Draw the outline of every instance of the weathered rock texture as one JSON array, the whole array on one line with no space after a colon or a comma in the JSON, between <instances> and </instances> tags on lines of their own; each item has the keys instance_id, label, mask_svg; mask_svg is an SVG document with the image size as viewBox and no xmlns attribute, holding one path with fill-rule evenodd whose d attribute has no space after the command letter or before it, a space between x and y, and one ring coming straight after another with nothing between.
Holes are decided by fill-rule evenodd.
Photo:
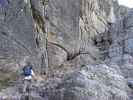
<instances>
[{"instance_id":1,"label":"weathered rock texture","mask_svg":"<svg viewBox=\"0 0 133 100\"><path fill-rule=\"evenodd\" d=\"M127 100L128 98L127 94L125 90L127 89L126 82L123 76L119 75L120 73L115 69L117 69L118 71L119 67L115 65L112 65L112 68L109 68L109 66L102 64L98 65L91 65L85 66L79 71L71 71L64 73L63 78L52 78L46 81L46 80L41 82L37 84L33 84L32 91L30 95L32 99L33 100L76 100ZM15 88L9 88L5 90L7 91L3 90L0 94L1 97L6 98L17 98L18 100L22 100L19 98L23 98L24 96L18 92L18 89L14 87ZM13 94L18 94L14 96L13 95ZM12 91L11 93L9 92Z\"/></svg>"},{"instance_id":2,"label":"weathered rock texture","mask_svg":"<svg viewBox=\"0 0 133 100\"><path fill-rule=\"evenodd\" d=\"M117 24L112 25L112 31L111 36L113 41L112 42L112 43L109 48L109 58L111 62L114 62L120 64L121 68L124 73L125 77L130 78L132 77L132 67L131 67L133 63L132 60L133 60L132 55L133 50L132 43L133 43L132 38L132 20L133 12L131 8L126 15L122 18L115 23Z\"/></svg>"},{"instance_id":3,"label":"weathered rock texture","mask_svg":"<svg viewBox=\"0 0 133 100\"><path fill-rule=\"evenodd\" d=\"M117 17L116 16L114 10L118 6L113 5L118 2L110 0L108 1L104 0L100 1L92 0L67 0L69 1L63 0L37 0L39 1L33 0L17 0L15 1L9 1L7 5L1 8L1 39L1 56L3 59L3 56L18 61L15 63L21 63L28 59L32 61L35 66L37 71L48 72L48 67L50 69L58 67L66 63L70 63L73 65L78 66L93 63L99 59L98 49L94 46L98 46L99 50L104 50L108 49L112 41L109 36L110 35L109 31L111 23L114 23ZM106 33L106 36L100 36ZM94 39L96 35L98 38Z\"/></svg>"},{"instance_id":4,"label":"weathered rock texture","mask_svg":"<svg viewBox=\"0 0 133 100\"><path fill-rule=\"evenodd\" d=\"M46 31L47 29L48 42L51 44L48 47L49 67L50 66L54 66L55 61L56 61L54 56L58 56L58 54L53 52L58 52L53 49L54 51L49 50L49 49L54 47L56 46L66 52L67 56L68 57L64 56L65 57L60 56L60 59L66 59L61 62L60 61L59 65L63 64L64 62L76 59L78 59L74 62L79 62L80 65L85 64L96 62L94 61L97 60L99 56L98 54L98 50L93 46L93 42L92 39L97 35L99 35L106 32L107 33L109 29L108 24L113 23L114 23L116 19L114 11L114 3L112 0L108 1L104 0L103 1L89 0L77 0L79 1L71 0L68 1L64 0L49 0L48 6L46 8L46 12L45 16L47 20ZM109 40L107 37L107 44ZM95 42L103 41L102 40L102 39L98 41ZM101 44L95 43L99 46Z\"/></svg>"},{"instance_id":5,"label":"weathered rock texture","mask_svg":"<svg viewBox=\"0 0 133 100\"><path fill-rule=\"evenodd\" d=\"M80 71L76 72L68 73L68 75L65 75L65 76L61 83L58 84L55 88L55 89L53 93L50 92L48 97L49 99L50 100L87 100L124 100L128 99L126 92L124 92L126 88L126 86L124 82L124 78L116 73L119 73L114 69L107 67L109 66L104 65L100 64L102 65L89 65Z\"/></svg>"},{"instance_id":6,"label":"weathered rock texture","mask_svg":"<svg viewBox=\"0 0 133 100\"><path fill-rule=\"evenodd\" d=\"M22 0L10 0L7 5L0 8L1 9L0 22L0 42L0 55L2 63L3 61L4 60L14 60L14 64L15 63L19 64L20 63L25 59L32 59L31 61L39 67L38 64L41 63L41 59L39 56L40 53L37 47L37 45L35 35L37 34L35 31L34 24L34 20L32 14L28 5ZM11 66L9 67L13 67L15 66ZM4 63L6 64L8 62Z\"/></svg>"},{"instance_id":7,"label":"weathered rock texture","mask_svg":"<svg viewBox=\"0 0 133 100\"><path fill-rule=\"evenodd\" d=\"M48 87L49 91L43 90L41 92L44 96L43 92L47 92L48 100L67 100L127 100L125 77L127 78L132 77L132 65L131 66L127 63L132 63L132 44L132 37L133 10L126 7L120 6L116 0L6 0L1 0L0 5L0 67L1 71L7 72L12 71L16 72L22 68L25 61L31 61L34 66L35 72L48 75L48 82L46 87L52 84L54 89L49 88ZM57 83L55 88L49 78L52 76L60 79L60 83ZM33 94L38 94L39 98L43 98L43 96L39 96L39 90L33 90ZM109 63L116 63L120 65L120 71L117 65L112 67ZM99 64L103 61L105 61L109 66ZM11 90L10 89L5 90L4 95ZM88 65L87 69L82 70L82 67L86 66ZM39 85L37 89L41 90ZM18 87L12 87L13 90ZM18 93L18 96L21 96L21 93ZM95 65L96 62L99 65ZM44 86L45 82L42 83ZM126 73L129 71L129 74ZM124 77L120 76L123 75Z\"/></svg>"}]
</instances>

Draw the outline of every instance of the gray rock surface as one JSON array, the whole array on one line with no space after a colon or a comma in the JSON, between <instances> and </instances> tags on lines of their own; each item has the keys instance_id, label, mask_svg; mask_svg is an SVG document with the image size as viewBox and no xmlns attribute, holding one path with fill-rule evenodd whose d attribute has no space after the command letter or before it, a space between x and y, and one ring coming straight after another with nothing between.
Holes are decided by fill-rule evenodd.
<instances>
[{"instance_id":1,"label":"gray rock surface","mask_svg":"<svg viewBox=\"0 0 133 100\"><path fill-rule=\"evenodd\" d=\"M36 44L34 35L35 35L33 23L33 19L31 15L30 11L26 4L21 0L12 0L4 7L0 7L1 12L2 10L0 17L1 17L0 22L0 52L1 62L3 61L1 60L9 61L9 59L13 62L12 60L14 60L14 63L17 64L21 62L21 59L24 59L26 55L27 56L34 57L35 55L37 56ZM12 67L14 66L10 66L9 68ZM6 61L5 65L7 63Z\"/></svg>"},{"instance_id":2,"label":"gray rock surface","mask_svg":"<svg viewBox=\"0 0 133 100\"><path fill-rule=\"evenodd\" d=\"M21 69L25 61L29 60L33 63L34 67L36 73L45 73L49 76L46 80L41 83L33 83L32 92L31 97L36 100L46 99L51 100L128 100L127 91L127 86L125 78L133 78L132 73L133 69L132 58L133 47L132 45L133 41L132 36L133 28L132 30L133 18L133 10L123 6L119 6L117 0L7 0L9 1L4 0L3 5L0 1L0 71L7 72L15 72ZM8 88L0 91L0 96L8 97L17 93L18 98L22 97L22 94L18 92L18 86L13 86ZM101 64L104 60L108 65ZM12 92L10 95L10 90Z\"/></svg>"},{"instance_id":3,"label":"gray rock surface","mask_svg":"<svg viewBox=\"0 0 133 100\"><path fill-rule=\"evenodd\" d=\"M111 68L108 66L104 64L99 64L101 65L91 65L85 66L79 71L67 71L63 78L52 78L46 81L39 82L38 84L36 83L33 84L32 90L30 94L31 98L32 98L36 100L35 98L37 98L37 100L127 100L128 98L126 91L127 87L126 85L126 81L123 76L119 75L117 71L113 68ZM18 94L20 95L15 95L19 97L26 96L19 93L17 89L15 87L14 89L8 88L7 90L3 90L3 91L0 95L1 96L6 97L4 98L8 97L7 94L11 95L15 92L10 93L9 91L13 91L15 89L17 93L14 94ZM14 97L12 96L10 96L10 98L10 99Z\"/></svg>"},{"instance_id":4,"label":"gray rock surface","mask_svg":"<svg viewBox=\"0 0 133 100\"><path fill-rule=\"evenodd\" d=\"M86 62L91 62L93 60L95 61L99 56L98 55L98 50L93 50L96 49L94 45L93 47L93 42L91 39L95 37L97 35L99 35L108 31L109 30L108 23L114 23L116 19L114 11L114 4L115 2L111 0L110 1L102 0L103 1L97 0L84 0L80 1L80 0L77 1L73 0L69 1L61 0L49 0L49 2L47 6L46 7L46 11L45 15L46 19L46 27L48 39L48 42L52 43L53 45L52 49L53 48L55 44L57 46L67 53L67 59L65 60L70 60L77 59L77 55L80 62L81 60L81 66L82 64L82 63L87 64L89 64ZM56 61L56 57L55 60L49 61L49 66L53 65L54 61ZM51 53L51 55L48 55L50 59L51 57L55 55ZM91 61L90 60L90 55L92 59L91 60ZM49 45L48 48L49 50ZM95 49L90 49L93 48Z\"/></svg>"},{"instance_id":5,"label":"gray rock surface","mask_svg":"<svg viewBox=\"0 0 133 100\"><path fill-rule=\"evenodd\" d=\"M124 82L124 78L122 76L118 75L117 74L114 69L107 67L109 66L104 65L100 64L102 65L89 65L84 69L78 72L74 72L68 75L66 75L62 83L57 86L57 88L58 90L55 94L50 96L50 100L53 100L52 97L57 97L55 100L57 99L58 100L125 100L128 98L125 91L124 93L126 86ZM58 97L58 94L62 96L60 96ZM62 93L58 92L58 91L62 91L60 92ZM117 92L118 94L114 93ZM60 97L62 97L63 98L58 98ZM118 81L113 81L116 80Z\"/></svg>"},{"instance_id":6,"label":"gray rock surface","mask_svg":"<svg viewBox=\"0 0 133 100\"><path fill-rule=\"evenodd\" d=\"M89 0L77 1L73 0L69 1L61 0L55 0L43 1L39 0L23 1L15 0L17 1L10 1L8 5L1 9L1 23L1 34L0 38L2 38L0 44L1 42L1 56L8 57L18 61L14 63L22 63L23 59L29 58L33 62L36 67L37 72L41 69L44 73L44 70L48 70L48 66L59 66L64 63L68 61L75 60L73 64L81 61L79 66L83 64L93 63L99 58L98 49L96 50L95 46L94 46L92 38L93 38L97 35L98 36L104 33L108 35L109 26L108 28L108 23L114 23L116 19L114 10L116 9L115 2L111 0L110 1L102 0L103 1ZM109 48L108 39L107 37L105 45L105 49ZM66 56L59 55L61 54L57 52L61 52ZM54 53L54 52L56 52L56 58ZM57 65L56 61L59 61Z\"/></svg>"},{"instance_id":7,"label":"gray rock surface","mask_svg":"<svg viewBox=\"0 0 133 100\"><path fill-rule=\"evenodd\" d=\"M46 46L45 44L46 38L43 46L39 44L41 44L38 38L37 37L38 32L37 34L35 27L35 19L33 15L33 11L29 9L32 7L30 6L34 6L34 0L33 0L30 2L25 2L22 0L10 0L6 6L4 6L0 7L0 47L0 58L1 58L0 62L2 62L1 66L3 66L3 69L6 65L6 63L5 61L5 65L4 64L2 60L9 62L7 61L9 61L20 66L24 66L20 64L22 64L24 60L30 60L33 64L35 67L36 71L40 72L40 70L44 71L44 69L47 66L47 60ZM12 69L13 66L10 66L8 67ZM46 60L44 60L44 56L46 59ZM45 46L45 49L41 49L44 48ZM41 14L41 12L38 13ZM40 32L39 36L41 34ZM19 66L18 68L20 68ZM43 68L41 67L45 67ZM37 4L36 5L37 7ZM44 36L45 38L45 35Z\"/></svg>"},{"instance_id":8,"label":"gray rock surface","mask_svg":"<svg viewBox=\"0 0 133 100\"><path fill-rule=\"evenodd\" d=\"M132 45L133 41L132 40L132 20L133 12L131 8L130 11L129 9L127 15L126 15L121 19L116 22L116 24L112 25L112 31L111 35L112 39L112 43L109 47L109 50L108 48L110 62L114 62L121 65L120 66L120 67L126 78L131 78L132 76L132 63L133 65L132 60L133 60L132 57L133 48Z\"/></svg>"}]
</instances>

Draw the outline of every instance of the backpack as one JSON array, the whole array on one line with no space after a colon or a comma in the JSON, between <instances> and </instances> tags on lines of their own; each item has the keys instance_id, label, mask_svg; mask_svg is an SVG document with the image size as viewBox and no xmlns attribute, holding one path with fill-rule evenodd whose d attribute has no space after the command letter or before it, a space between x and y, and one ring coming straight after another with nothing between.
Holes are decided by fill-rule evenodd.
<instances>
[{"instance_id":1,"label":"backpack","mask_svg":"<svg viewBox=\"0 0 133 100\"><path fill-rule=\"evenodd\" d=\"M26 76L30 76L32 72L32 67L30 66L25 66L23 69L23 74Z\"/></svg>"}]
</instances>

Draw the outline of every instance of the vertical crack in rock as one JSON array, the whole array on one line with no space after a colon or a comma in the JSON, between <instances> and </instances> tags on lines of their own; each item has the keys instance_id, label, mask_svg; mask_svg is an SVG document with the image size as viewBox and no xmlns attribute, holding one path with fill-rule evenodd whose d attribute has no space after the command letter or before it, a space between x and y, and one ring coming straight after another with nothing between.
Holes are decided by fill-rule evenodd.
<instances>
[{"instance_id":1,"label":"vertical crack in rock","mask_svg":"<svg viewBox=\"0 0 133 100\"><path fill-rule=\"evenodd\" d=\"M34 21L34 25L36 32L36 43L37 47L40 51L41 63L41 72L42 74L46 73L47 75L48 71L48 65L47 50L47 33L45 29L45 26L44 13L45 12L44 9L45 11L44 7L47 1L45 3L45 0L43 0L37 1L39 5L39 6L42 10L42 12L39 12L39 11L34 5L32 1L33 0L30 0L30 2L31 10Z\"/></svg>"}]
</instances>

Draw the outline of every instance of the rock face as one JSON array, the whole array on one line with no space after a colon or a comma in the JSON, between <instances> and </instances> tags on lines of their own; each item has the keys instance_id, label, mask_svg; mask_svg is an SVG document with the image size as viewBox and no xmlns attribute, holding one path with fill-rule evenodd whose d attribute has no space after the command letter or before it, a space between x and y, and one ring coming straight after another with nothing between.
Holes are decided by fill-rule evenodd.
<instances>
[{"instance_id":1,"label":"rock face","mask_svg":"<svg viewBox=\"0 0 133 100\"><path fill-rule=\"evenodd\" d=\"M15 72L21 69L26 61L30 61L34 66L35 72L41 74L47 74L48 78L37 86L32 88L33 94L30 96L37 100L81 100L127 100L128 98L126 91L127 90L127 86L126 82L124 78L132 78L132 70L133 66L132 61L132 47L133 49L132 42L133 10L123 6L119 6L117 0L1 0L0 3L0 71L3 71L7 73L11 71ZM9 91L17 91L18 98L23 95L16 90L19 86L15 87L10 87L0 93L0 97L1 95L7 96ZM105 62L108 64L99 64ZM51 81L51 76L54 81ZM114 65L111 63L115 63ZM35 85L37 84L33 83Z\"/></svg>"},{"instance_id":2,"label":"rock face","mask_svg":"<svg viewBox=\"0 0 133 100\"><path fill-rule=\"evenodd\" d=\"M64 77L63 81L55 87L55 93L49 93L49 100L85 100L125 100L128 98L126 92L124 92L126 88L126 86L124 82L124 78L122 76L118 75L116 71L114 69L107 67L109 66L104 65L100 64L102 65L89 65L82 70L78 72L74 72L70 73Z\"/></svg>"},{"instance_id":3,"label":"rock face","mask_svg":"<svg viewBox=\"0 0 133 100\"><path fill-rule=\"evenodd\" d=\"M29 55L33 52L35 52L35 46L36 48L35 42L30 42L33 41L34 41L34 34L32 17L30 16L30 12L24 12L23 10L26 5L25 6L24 2L16 1L12 1L12 3L8 4L9 5L4 8L1 8L1 14L2 12L1 17L0 23L1 25L1 32L0 36L1 40L1 48L0 53L1 51L1 57L4 56L6 57L6 55L10 57L11 56L17 57L15 56L19 55ZM23 24L23 28L22 26Z\"/></svg>"},{"instance_id":4,"label":"rock face","mask_svg":"<svg viewBox=\"0 0 133 100\"><path fill-rule=\"evenodd\" d=\"M132 63L133 65L132 60L133 60L132 55L132 41L133 43L132 38L132 19L133 13L131 8L130 11L129 9L127 15L126 15L121 19L119 21L118 20L116 24L112 25L112 34L111 36L113 41L108 50L109 50L109 58L111 62L114 62L120 64L121 69L123 72L125 77L127 78L131 78L132 76Z\"/></svg>"},{"instance_id":5,"label":"rock face","mask_svg":"<svg viewBox=\"0 0 133 100\"><path fill-rule=\"evenodd\" d=\"M47 10L46 15L47 13L48 23L49 25L47 31L48 29L48 41L51 42L56 43L63 46L65 48L71 53L75 52L77 51L79 46L78 47L79 43L78 45L79 37L79 23L80 7L80 0L74 1L76 0L67 0L69 1L63 0L49 0L49 2L46 12Z\"/></svg>"},{"instance_id":6,"label":"rock face","mask_svg":"<svg viewBox=\"0 0 133 100\"><path fill-rule=\"evenodd\" d=\"M80 6L80 0L67 0L69 1L63 0L49 0L48 7L46 7L46 21L47 25L46 26L48 42L48 52L49 62L49 66L51 66L56 67L57 65L56 61L57 61L57 58L54 58L55 53L57 54L55 55L59 57L58 59L65 59L58 63L58 66L64 63L64 61L66 61L70 59L72 59L77 56L78 56L79 52L80 42L79 25ZM60 56L60 54L55 52L57 52L64 52L68 55L64 56ZM55 49L58 48L60 48L59 49ZM60 51L58 50L60 49ZM52 48L54 49L51 49Z\"/></svg>"},{"instance_id":7,"label":"rock face","mask_svg":"<svg viewBox=\"0 0 133 100\"><path fill-rule=\"evenodd\" d=\"M36 33L34 28L34 24L33 19L30 12L29 8L25 2L21 0L10 0L7 5L1 7L0 10L1 13L0 18L0 49L1 47L0 53L1 61L6 60L4 61L8 61L10 58L11 62L13 60L15 61L11 63L15 63L17 64L21 63L21 61L27 57L30 57L35 58L33 57L38 56L38 52L36 48L37 46L35 39L35 37L34 37ZM36 58L39 59L39 58L40 57ZM2 0L5 1L7 0ZM9 66L12 67L14 66Z\"/></svg>"},{"instance_id":8,"label":"rock face","mask_svg":"<svg viewBox=\"0 0 133 100\"><path fill-rule=\"evenodd\" d=\"M119 67L113 66L114 68L109 68L109 66L102 64L99 65L91 65L85 66L79 71L77 71L67 72L62 79L58 78L53 78L46 81L39 83L40 85L38 85L39 86L33 84L32 91L30 95L33 100L36 98L38 100L127 100L128 98L127 94L125 90L127 89L126 82L123 76L119 75L115 68L118 68ZM3 97L7 98L6 94L7 95L8 93L8 98L10 94L11 95L10 98L18 98L18 100L23 96L17 91L19 91L15 88L10 88L1 93L0 96ZM8 91L13 91L16 90L16 92L11 92L17 94L19 95L14 96ZM42 83L44 84L42 85L41 85Z\"/></svg>"},{"instance_id":9,"label":"rock face","mask_svg":"<svg viewBox=\"0 0 133 100\"><path fill-rule=\"evenodd\" d=\"M55 44L57 46L67 53L67 61L74 59L80 59L81 63L79 64L87 64L91 62L92 60L96 60L98 57L98 50L94 50L97 49L93 46L93 42L91 39L95 37L97 35L99 35L108 31L109 30L108 23L114 23L116 19L114 11L114 6L113 6L115 2L111 0L110 1L102 0L103 1L97 0L82 0L74 1L76 0L67 1L67 2L64 0L58 1L60 0L49 0L48 6L46 8L46 13L45 15L47 20L46 23L47 23L46 27L48 38L48 43L49 41L51 45L52 44L50 47L53 45L53 48ZM50 62L48 66L51 66L51 62L53 67L54 66L53 63L57 60L48 61ZM56 54L53 54L50 52L49 58L51 58ZM50 48L48 47L48 53ZM62 60L61 64L64 63ZM87 58L91 58L91 60L89 59ZM90 49L93 48L95 49ZM93 51L95 52L90 52ZM52 58L55 59L57 58Z\"/></svg>"},{"instance_id":10,"label":"rock face","mask_svg":"<svg viewBox=\"0 0 133 100\"><path fill-rule=\"evenodd\" d=\"M22 1L16 0L18 1L9 1L6 5L1 7L1 34L0 38L2 38L0 44L1 42L1 57L6 57L5 60L9 58L15 60L14 64L22 64L25 60L29 59L34 65L36 70L38 71L42 70L42 72L48 72L48 68L52 67L55 68L65 63L70 63L75 66L80 66L91 63L95 63L99 58L99 54L98 49L94 46L98 46L100 49L102 45L106 45L101 49L108 49L110 44L111 44L111 40L109 36L110 23L114 23L117 17L114 11L118 6L114 6L117 2L112 0L108 1L104 0L80 0L76 1L74 0L70 0L66 2L66 0L48 0L50 1L44 0L45 1L39 0L38 1L34 0L29 1L27 0ZM106 34L106 38L103 38L102 34ZM98 38L95 39L96 35ZM78 61L78 65L77 64Z\"/></svg>"}]
</instances>

